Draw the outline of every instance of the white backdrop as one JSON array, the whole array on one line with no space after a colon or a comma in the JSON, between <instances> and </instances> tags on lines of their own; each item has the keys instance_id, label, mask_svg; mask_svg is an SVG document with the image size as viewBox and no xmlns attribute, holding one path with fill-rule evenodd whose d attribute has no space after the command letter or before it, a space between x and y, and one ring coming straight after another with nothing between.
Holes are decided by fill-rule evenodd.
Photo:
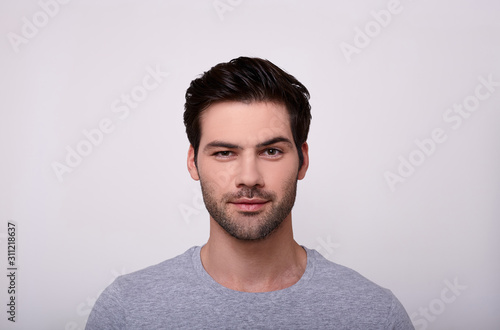
<instances>
[{"instance_id":1,"label":"white backdrop","mask_svg":"<svg viewBox=\"0 0 500 330\"><path fill-rule=\"evenodd\" d=\"M317 250L332 261L351 267L380 285L390 288L405 306L417 329L500 329L500 239L500 83L500 2L492 0L418 0L294 1L234 0L160 1L76 0L0 1L1 34L0 121L0 257L2 270L8 275L8 222L15 223L15 295L7 293L12 280L5 275L0 282L0 329L82 329L97 295L118 275L134 271L182 253L193 245L201 245L208 239L208 215L203 206L198 183L191 180L186 169L187 140L182 121L184 94L191 80L214 65L242 55L265 57L295 76L310 89L313 117L309 139L311 165L305 180L301 180L293 216L296 241ZM10 296L15 298L15 323L8 321Z\"/></svg>"}]
</instances>

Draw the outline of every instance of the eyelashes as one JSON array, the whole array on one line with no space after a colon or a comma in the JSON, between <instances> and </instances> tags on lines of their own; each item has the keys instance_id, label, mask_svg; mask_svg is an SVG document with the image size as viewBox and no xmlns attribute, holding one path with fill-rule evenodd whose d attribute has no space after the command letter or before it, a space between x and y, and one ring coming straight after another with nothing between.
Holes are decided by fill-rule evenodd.
<instances>
[{"instance_id":1,"label":"eyelashes","mask_svg":"<svg viewBox=\"0 0 500 330\"><path fill-rule=\"evenodd\" d=\"M283 151L277 148L266 148L259 152L259 155L262 155L267 158L278 158L282 156L284 154ZM218 159L230 159L236 157L237 155L234 151L228 150L221 150L213 153L212 156Z\"/></svg>"}]
</instances>

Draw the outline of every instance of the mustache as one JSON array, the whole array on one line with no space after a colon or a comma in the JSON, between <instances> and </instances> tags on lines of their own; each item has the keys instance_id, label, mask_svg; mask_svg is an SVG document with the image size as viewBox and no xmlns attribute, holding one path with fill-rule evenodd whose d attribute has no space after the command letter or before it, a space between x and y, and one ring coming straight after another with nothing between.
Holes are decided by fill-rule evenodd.
<instances>
[{"instance_id":1,"label":"mustache","mask_svg":"<svg viewBox=\"0 0 500 330\"><path fill-rule=\"evenodd\" d=\"M251 187L243 187L235 193L229 193L225 195L225 199L229 200L243 198L247 198L249 199L254 198L258 198L267 200L271 200L275 199L275 195L274 193L263 190L261 188Z\"/></svg>"}]
</instances>

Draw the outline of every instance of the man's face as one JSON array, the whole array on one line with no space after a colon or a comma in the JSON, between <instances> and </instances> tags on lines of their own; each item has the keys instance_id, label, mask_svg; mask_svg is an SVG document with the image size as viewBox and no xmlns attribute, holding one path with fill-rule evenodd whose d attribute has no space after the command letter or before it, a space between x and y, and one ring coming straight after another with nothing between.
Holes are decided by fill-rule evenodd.
<instances>
[{"instance_id":1,"label":"man's face","mask_svg":"<svg viewBox=\"0 0 500 330\"><path fill-rule=\"evenodd\" d=\"M304 164L299 170L299 161L290 126L289 116L284 106L273 103L258 102L249 104L238 102L225 102L212 105L201 116L201 137L196 167L194 163L194 149L190 147L188 158L188 168L194 180L200 180L204 201L211 217L227 232L234 237L243 240L255 240L264 238L280 225L289 216L295 200L297 180L304 178L308 163L308 155L307 144L303 144Z\"/></svg>"}]
</instances>

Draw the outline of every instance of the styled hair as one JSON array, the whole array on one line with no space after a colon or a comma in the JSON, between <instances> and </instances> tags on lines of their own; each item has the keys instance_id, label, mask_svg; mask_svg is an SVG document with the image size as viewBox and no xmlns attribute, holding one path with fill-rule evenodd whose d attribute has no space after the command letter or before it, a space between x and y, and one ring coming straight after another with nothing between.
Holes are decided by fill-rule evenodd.
<instances>
[{"instance_id":1,"label":"styled hair","mask_svg":"<svg viewBox=\"0 0 500 330\"><path fill-rule=\"evenodd\" d=\"M227 101L237 101L246 103L257 102L272 102L284 105L289 113L291 129L299 158L299 169L303 163L302 143L306 142L311 119L311 108L309 102L310 95L306 87L294 77L267 60L258 58L240 57L229 62L217 64L198 78L192 81L185 95L185 101L184 122L188 139L194 150L195 163L197 158L201 136L201 115L203 111L215 103Z\"/></svg>"}]
</instances>

